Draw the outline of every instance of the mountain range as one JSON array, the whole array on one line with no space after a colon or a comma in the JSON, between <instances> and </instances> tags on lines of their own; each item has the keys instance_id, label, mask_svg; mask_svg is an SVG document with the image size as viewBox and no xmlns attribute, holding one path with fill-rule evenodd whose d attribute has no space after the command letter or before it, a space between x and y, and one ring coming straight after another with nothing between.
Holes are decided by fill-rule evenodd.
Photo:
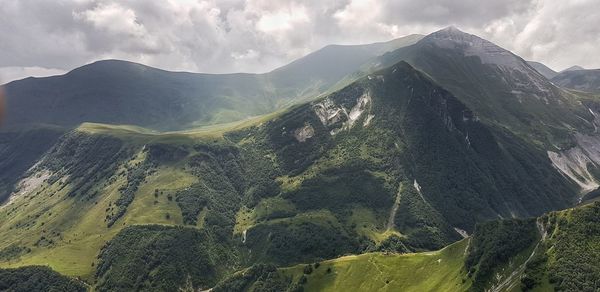
<instances>
[{"instance_id":1,"label":"mountain range","mask_svg":"<svg viewBox=\"0 0 600 292\"><path fill-rule=\"evenodd\" d=\"M579 91L595 93L600 93L600 69L593 69L587 70L584 69L580 70L571 70L562 72L551 79L557 85Z\"/></svg>"},{"instance_id":2,"label":"mountain range","mask_svg":"<svg viewBox=\"0 0 600 292\"><path fill-rule=\"evenodd\" d=\"M329 46L269 73L214 75L164 71L138 64L114 60L92 63L61 76L25 79L7 84L9 127L0 134L0 176L4 202L0 211L0 288L26 291L32 287L78 291L191 291L209 289L216 291L377 291L511 291L528 290L593 291L599 282L597 261L582 262L582 257L596 258L599 243L597 195L600 179L599 95L556 82L561 75L581 70L562 72L549 79L543 68L477 36L450 27L425 36L414 35L384 43L355 46Z\"/></svg>"},{"instance_id":3,"label":"mountain range","mask_svg":"<svg viewBox=\"0 0 600 292\"><path fill-rule=\"evenodd\" d=\"M600 91L600 69L585 69L579 66L573 66L559 72L553 70L541 63L532 61L528 61L528 64L538 71L538 72L557 85L566 88L584 92L599 93Z\"/></svg>"},{"instance_id":4,"label":"mountain range","mask_svg":"<svg viewBox=\"0 0 600 292\"><path fill-rule=\"evenodd\" d=\"M84 122L92 122L118 124L130 124L160 130L177 130L203 125L228 122L268 113L324 92L369 60L384 53L417 42L422 36L412 35L388 42L365 45L328 46L280 68L264 74L206 74L166 71L130 62L115 60L99 61L76 69L64 75L40 78L29 78L5 84L8 111L5 123L9 126L39 124L49 124L72 127Z\"/></svg>"}]
</instances>

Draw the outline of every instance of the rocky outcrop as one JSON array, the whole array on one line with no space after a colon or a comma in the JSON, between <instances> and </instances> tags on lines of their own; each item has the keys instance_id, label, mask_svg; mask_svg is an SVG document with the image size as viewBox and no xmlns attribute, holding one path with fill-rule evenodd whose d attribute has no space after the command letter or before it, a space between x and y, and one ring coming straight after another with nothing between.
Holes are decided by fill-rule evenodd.
<instances>
[{"instance_id":1,"label":"rocky outcrop","mask_svg":"<svg viewBox=\"0 0 600 292\"><path fill-rule=\"evenodd\" d=\"M314 129L310 123L306 123L304 127L299 128L294 131L294 136L298 142L304 142L308 139L312 138L313 137L315 133Z\"/></svg>"},{"instance_id":2,"label":"rocky outcrop","mask_svg":"<svg viewBox=\"0 0 600 292\"><path fill-rule=\"evenodd\" d=\"M348 110L342 105L336 104L332 99L328 98L314 105L313 110L318 117L322 124L330 129L330 134L335 135L341 131L350 129L354 127L356 122L363 116L365 112L370 112L372 101L371 94L367 91L357 98L356 102L352 108ZM368 114L363 122L363 126L367 126L375 116Z\"/></svg>"},{"instance_id":3,"label":"rocky outcrop","mask_svg":"<svg viewBox=\"0 0 600 292\"><path fill-rule=\"evenodd\" d=\"M575 134L577 146L559 152L548 151L547 153L554 167L571 180L579 185L583 193L593 190L600 186L590 169L600 167L600 136L594 136L579 134Z\"/></svg>"}]
</instances>

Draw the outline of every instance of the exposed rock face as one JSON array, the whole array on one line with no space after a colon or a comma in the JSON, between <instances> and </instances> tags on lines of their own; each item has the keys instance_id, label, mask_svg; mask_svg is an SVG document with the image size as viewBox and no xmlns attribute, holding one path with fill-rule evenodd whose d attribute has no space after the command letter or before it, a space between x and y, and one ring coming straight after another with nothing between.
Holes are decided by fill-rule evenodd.
<instances>
[{"instance_id":1,"label":"exposed rock face","mask_svg":"<svg viewBox=\"0 0 600 292\"><path fill-rule=\"evenodd\" d=\"M575 138L577 142L577 146L569 149L558 152L548 151L548 155L554 166L562 173L580 186L583 192L590 191L599 187L600 185L590 171L591 167L600 167L600 136L590 136L576 133Z\"/></svg>"},{"instance_id":2,"label":"exposed rock face","mask_svg":"<svg viewBox=\"0 0 600 292\"><path fill-rule=\"evenodd\" d=\"M359 98L355 106L353 107L348 115L348 121L346 125L348 128L352 128L354 124L362 115L368 108L368 107L372 101L370 94L367 92L362 95Z\"/></svg>"},{"instance_id":3,"label":"exposed rock face","mask_svg":"<svg viewBox=\"0 0 600 292\"><path fill-rule=\"evenodd\" d=\"M32 173L28 176L24 178L18 183L15 191L9 197L9 201L4 205L0 205L0 209L1 208L14 202L14 200L21 196L30 194L33 191L42 185L47 179L51 177L52 173L51 171L44 169Z\"/></svg>"},{"instance_id":4,"label":"exposed rock face","mask_svg":"<svg viewBox=\"0 0 600 292\"><path fill-rule=\"evenodd\" d=\"M369 114L366 118L364 122L363 121L363 126L365 127L369 125L374 117L376 116Z\"/></svg>"},{"instance_id":5,"label":"exposed rock face","mask_svg":"<svg viewBox=\"0 0 600 292\"><path fill-rule=\"evenodd\" d=\"M296 129L294 132L294 136L298 142L304 142L308 139L313 137L315 132L314 133L314 129L308 122L304 127Z\"/></svg>"},{"instance_id":6,"label":"exposed rock face","mask_svg":"<svg viewBox=\"0 0 600 292\"><path fill-rule=\"evenodd\" d=\"M415 189L416 189L418 193L421 193L421 188L416 179L415 178L413 185Z\"/></svg>"},{"instance_id":7,"label":"exposed rock face","mask_svg":"<svg viewBox=\"0 0 600 292\"><path fill-rule=\"evenodd\" d=\"M355 105L349 110L342 105L338 105L332 100L328 98L319 103L315 104L313 107L314 112L319 118L323 125L331 129L329 134L334 135L343 130L347 130L352 128L358 120L362 117L365 112L369 112L371 108L372 100L371 96L369 92L364 92L357 100ZM366 126L370 123L374 116L369 114L363 122L363 126Z\"/></svg>"},{"instance_id":8,"label":"exposed rock face","mask_svg":"<svg viewBox=\"0 0 600 292\"><path fill-rule=\"evenodd\" d=\"M315 104L313 108L315 112L324 126L328 126L336 123L343 119L343 116L346 114L344 109L336 106L336 105L330 98L326 98L326 99L319 103Z\"/></svg>"}]
</instances>

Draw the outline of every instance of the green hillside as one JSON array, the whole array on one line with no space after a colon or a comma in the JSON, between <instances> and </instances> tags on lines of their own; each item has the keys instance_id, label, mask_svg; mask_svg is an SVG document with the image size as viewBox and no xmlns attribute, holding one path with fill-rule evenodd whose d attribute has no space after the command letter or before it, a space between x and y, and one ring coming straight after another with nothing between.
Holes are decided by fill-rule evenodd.
<instances>
[{"instance_id":1,"label":"green hillside","mask_svg":"<svg viewBox=\"0 0 600 292\"><path fill-rule=\"evenodd\" d=\"M409 254L379 253L370 253L347 256L331 260L322 261L310 264L303 264L287 268L271 269L267 266L254 266L247 270L235 274L215 287L214 291L264 291L272 287L278 287L274 290L302 291L363 291L464 291L468 289L470 284L463 266L469 241L466 239L438 251L433 252Z\"/></svg>"},{"instance_id":2,"label":"green hillside","mask_svg":"<svg viewBox=\"0 0 600 292\"><path fill-rule=\"evenodd\" d=\"M32 265L46 265L63 274L82 278L99 289L115 290L192 287L208 288L235 271L257 264L292 265L369 252L414 252L436 250L455 242L466 232L471 233L479 221L516 215L531 216L570 205L576 194L575 188L555 172L545 155L510 133L481 123L473 112L451 94L405 62L370 75L322 99L263 117L223 125L176 132L159 132L133 126L115 126L87 123L64 135L27 174L24 180L30 188L0 208L0 252L5 254L0 263L2 268ZM180 264L179 249L196 250L198 257L206 259L195 266ZM150 254L142 251L160 245L162 252ZM139 226L149 224L166 226L162 228Z\"/></svg>"},{"instance_id":3,"label":"green hillside","mask_svg":"<svg viewBox=\"0 0 600 292\"><path fill-rule=\"evenodd\" d=\"M87 286L80 282L61 275L45 267L34 266L15 269L0 269L0 290L3 291L19 292L42 291L84 292L88 290Z\"/></svg>"},{"instance_id":4,"label":"green hillside","mask_svg":"<svg viewBox=\"0 0 600 292\"><path fill-rule=\"evenodd\" d=\"M450 245L438 251L410 254L374 253L346 256L335 259L277 269L273 266L257 265L234 274L217 285L213 291L427 291L594 291L598 289L600 281L598 260L598 220L600 213L599 203L573 209L545 214L537 219L493 221L478 225L473 236Z\"/></svg>"}]
</instances>

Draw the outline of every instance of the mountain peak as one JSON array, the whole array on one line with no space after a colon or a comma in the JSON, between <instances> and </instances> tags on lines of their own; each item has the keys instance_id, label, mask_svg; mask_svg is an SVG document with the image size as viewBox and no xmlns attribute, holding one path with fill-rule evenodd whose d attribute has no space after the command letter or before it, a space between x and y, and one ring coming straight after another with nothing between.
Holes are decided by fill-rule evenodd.
<instances>
[{"instance_id":1,"label":"mountain peak","mask_svg":"<svg viewBox=\"0 0 600 292\"><path fill-rule=\"evenodd\" d=\"M455 26L452 25L445 28L432 33L425 38L440 39L447 39L457 41L467 41L475 39L480 39L476 36L462 31Z\"/></svg>"},{"instance_id":2,"label":"mountain peak","mask_svg":"<svg viewBox=\"0 0 600 292\"><path fill-rule=\"evenodd\" d=\"M459 29L455 26L453 25L451 25L447 27L438 31L442 32L440 31L449 32L456 32L465 33Z\"/></svg>"},{"instance_id":3,"label":"mountain peak","mask_svg":"<svg viewBox=\"0 0 600 292\"><path fill-rule=\"evenodd\" d=\"M523 61L509 51L497 45L478 36L464 32L453 26L450 26L430 34L423 39L422 42L429 43L441 48L448 49L458 50L463 52L465 56L477 56L481 59L482 63L498 65L503 67L518 68L526 67Z\"/></svg>"},{"instance_id":4,"label":"mountain peak","mask_svg":"<svg viewBox=\"0 0 600 292\"><path fill-rule=\"evenodd\" d=\"M586 69L580 66L576 65L574 66L572 66L566 69L560 72L575 71L580 70L584 70Z\"/></svg>"}]
</instances>

